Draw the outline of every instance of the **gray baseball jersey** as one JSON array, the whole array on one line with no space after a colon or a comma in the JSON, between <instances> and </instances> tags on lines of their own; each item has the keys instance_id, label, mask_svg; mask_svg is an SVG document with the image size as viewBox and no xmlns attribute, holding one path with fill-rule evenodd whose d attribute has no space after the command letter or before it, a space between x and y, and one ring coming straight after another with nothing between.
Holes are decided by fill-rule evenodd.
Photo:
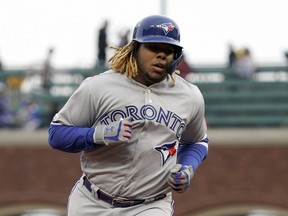
<instances>
[{"instance_id":1,"label":"gray baseball jersey","mask_svg":"<svg viewBox=\"0 0 288 216\"><path fill-rule=\"evenodd\" d=\"M202 94L196 86L186 81L179 76L175 76L176 82L174 86L170 75L160 82L147 87L132 79L127 78L125 74L121 74L110 70L84 80L79 87L55 117L55 119L63 124L79 127L94 127L101 124L107 124L132 115L132 137L128 144L115 144L106 146L102 145L92 150L83 152L81 156L81 167L83 172L97 187L114 196L144 199L167 193L171 191L166 182L169 172L176 163L176 150L181 139L192 144L199 141L206 135L206 125L204 115L204 102Z\"/></svg>"}]
</instances>

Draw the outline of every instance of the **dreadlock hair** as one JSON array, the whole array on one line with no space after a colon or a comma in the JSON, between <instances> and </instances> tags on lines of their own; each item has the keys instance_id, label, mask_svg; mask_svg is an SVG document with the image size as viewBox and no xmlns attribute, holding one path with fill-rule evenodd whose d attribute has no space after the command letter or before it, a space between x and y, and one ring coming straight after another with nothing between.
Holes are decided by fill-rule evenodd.
<instances>
[{"instance_id":1,"label":"dreadlock hair","mask_svg":"<svg viewBox=\"0 0 288 216\"><path fill-rule=\"evenodd\" d=\"M132 78L136 77L138 74L138 67L136 59L136 54L139 47L140 43L136 41L131 41L131 42L124 46L119 48L112 47L110 48L116 49L116 53L110 58L108 62L110 62L112 70L119 73L123 73L122 74L126 72L127 77L131 79ZM176 82L175 75L176 74L180 74L180 70L176 70L171 74L172 84L174 87Z\"/></svg>"},{"instance_id":2,"label":"dreadlock hair","mask_svg":"<svg viewBox=\"0 0 288 216\"><path fill-rule=\"evenodd\" d=\"M126 72L128 78L132 78L137 76L138 74L138 68L136 58L136 54L139 46L138 42L134 41L131 41L131 42L124 46L119 48L111 47L112 48L116 49L116 53L107 61L111 63L111 68L116 72L122 73L122 74Z\"/></svg>"}]
</instances>

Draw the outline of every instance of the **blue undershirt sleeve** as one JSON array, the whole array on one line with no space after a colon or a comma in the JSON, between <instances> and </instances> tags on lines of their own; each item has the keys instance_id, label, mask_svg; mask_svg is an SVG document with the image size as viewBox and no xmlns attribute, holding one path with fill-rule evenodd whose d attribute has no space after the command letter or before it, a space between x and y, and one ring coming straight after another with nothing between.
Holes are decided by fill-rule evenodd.
<instances>
[{"instance_id":1,"label":"blue undershirt sleeve","mask_svg":"<svg viewBox=\"0 0 288 216\"><path fill-rule=\"evenodd\" d=\"M48 133L48 142L51 147L55 149L61 150L61 151L74 153L92 149L96 147L95 146L93 139L94 128L83 128L71 126L61 125L50 124L50 127Z\"/></svg>"},{"instance_id":2,"label":"blue undershirt sleeve","mask_svg":"<svg viewBox=\"0 0 288 216\"><path fill-rule=\"evenodd\" d=\"M177 154L178 159L178 163L185 165L189 165L192 166L194 172L195 172L204 159L207 157L208 151L208 147L204 145L200 144L182 144L180 143Z\"/></svg>"}]
</instances>

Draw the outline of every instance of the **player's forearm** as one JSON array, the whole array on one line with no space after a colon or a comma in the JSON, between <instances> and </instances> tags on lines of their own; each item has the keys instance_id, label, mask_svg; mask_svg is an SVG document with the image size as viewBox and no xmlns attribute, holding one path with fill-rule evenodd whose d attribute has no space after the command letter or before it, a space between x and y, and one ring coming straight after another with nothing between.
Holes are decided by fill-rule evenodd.
<instances>
[{"instance_id":1,"label":"player's forearm","mask_svg":"<svg viewBox=\"0 0 288 216\"><path fill-rule=\"evenodd\" d=\"M177 157L178 155L178 163L185 165L189 165L192 166L194 173L198 167L199 167L203 160L207 157L208 153L208 138L207 140L207 144L205 145L201 144L201 141L200 143L192 144L180 144L178 150Z\"/></svg>"},{"instance_id":2,"label":"player's forearm","mask_svg":"<svg viewBox=\"0 0 288 216\"><path fill-rule=\"evenodd\" d=\"M67 152L78 152L95 148L95 145L93 139L94 128L82 128L69 126L61 125L57 125L51 124L49 129L48 136L48 142L49 144L52 148Z\"/></svg>"}]
</instances>

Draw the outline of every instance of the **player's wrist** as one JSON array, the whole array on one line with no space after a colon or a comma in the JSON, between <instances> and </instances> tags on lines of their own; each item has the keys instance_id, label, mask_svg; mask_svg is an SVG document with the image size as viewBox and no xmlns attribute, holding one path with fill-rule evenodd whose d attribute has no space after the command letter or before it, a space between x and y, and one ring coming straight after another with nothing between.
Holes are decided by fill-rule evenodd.
<instances>
[{"instance_id":1,"label":"player's wrist","mask_svg":"<svg viewBox=\"0 0 288 216\"><path fill-rule=\"evenodd\" d=\"M101 125L100 125L96 127L95 128L93 135L93 140L95 144L102 144L107 145L107 143L105 143L104 134L105 126Z\"/></svg>"},{"instance_id":2,"label":"player's wrist","mask_svg":"<svg viewBox=\"0 0 288 216\"><path fill-rule=\"evenodd\" d=\"M194 173L192 165L187 165L183 164L182 166L182 170L184 170L187 174L190 179L191 180L194 175ZM187 173L188 172L190 173Z\"/></svg>"}]
</instances>

